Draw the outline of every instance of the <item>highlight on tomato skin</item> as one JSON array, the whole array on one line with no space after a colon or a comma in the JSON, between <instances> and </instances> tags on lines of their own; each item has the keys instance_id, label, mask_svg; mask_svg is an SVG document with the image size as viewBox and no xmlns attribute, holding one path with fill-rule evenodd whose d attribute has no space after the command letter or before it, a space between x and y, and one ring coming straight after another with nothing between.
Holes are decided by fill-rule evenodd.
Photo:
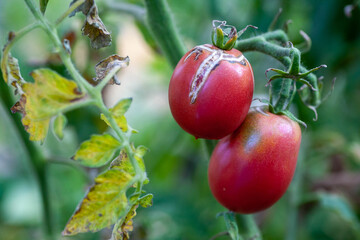
<instances>
[{"instance_id":1,"label":"highlight on tomato skin","mask_svg":"<svg viewBox=\"0 0 360 240\"><path fill-rule=\"evenodd\" d=\"M177 65L170 80L169 89L169 103L172 114L177 123L186 131L197 138L216 139L222 138L236 130L245 118L250 107L253 95L254 83L253 71L250 64L240 51L233 49L228 51L206 44L194 48L184 55Z\"/></svg>"},{"instance_id":2,"label":"highlight on tomato skin","mask_svg":"<svg viewBox=\"0 0 360 240\"><path fill-rule=\"evenodd\" d=\"M208 171L208 177L210 189L217 200L225 207L232 211L245 214L257 212L270 207L282 197L289 185L293 177L295 171L301 139L301 130L298 124L285 116L281 116L266 112L266 115L262 113L254 111L250 111L242 125L232 134L224 138L218 143L213 152L210 161Z\"/></svg>"}]
</instances>

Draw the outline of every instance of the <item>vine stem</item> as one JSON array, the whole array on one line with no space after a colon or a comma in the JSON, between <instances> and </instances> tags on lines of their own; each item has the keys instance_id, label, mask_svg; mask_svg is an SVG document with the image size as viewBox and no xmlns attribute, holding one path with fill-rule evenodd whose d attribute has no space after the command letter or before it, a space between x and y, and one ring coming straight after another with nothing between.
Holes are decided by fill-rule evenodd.
<instances>
[{"instance_id":1,"label":"vine stem","mask_svg":"<svg viewBox=\"0 0 360 240\"><path fill-rule=\"evenodd\" d=\"M106 4L107 8L112 10L114 11L118 11L124 13L130 14L131 15L137 20L143 23L145 21L145 17L146 11L144 8L134 4L122 2L118 2L111 0L103 2Z\"/></svg>"},{"instance_id":2,"label":"vine stem","mask_svg":"<svg viewBox=\"0 0 360 240\"><path fill-rule=\"evenodd\" d=\"M57 33L56 28L51 25L35 6L32 0L24 0L30 9L36 19L40 22L41 26L51 39L57 50L64 64L72 77L79 85L82 91L87 93L91 99L91 103L98 107L99 109L105 116L109 121L111 127L115 132L123 146L128 155L132 165L134 168L136 177L133 177L139 181L140 191L142 187L143 181L146 177L146 175L144 171L140 169L138 162L136 160L130 145L129 138L125 135L117 124L115 120L105 105L102 98L102 88L93 87L90 83L87 82L77 70L72 61L70 55L64 48ZM108 74L101 84L102 87L104 87L106 82L111 79L112 75ZM115 74L115 71L111 71L111 74Z\"/></svg>"},{"instance_id":3,"label":"vine stem","mask_svg":"<svg viewBox=\"0 0 360 240\"><path fill-rule=\"evenodd\" d=\"M307 152L307 143L310 141L302 141L301 150L299 155L298 160L294 177L290 186L289 186L287 198L288 202L288 213L287 228L285 238L285 240L296 240L297 233L298 219L298 207L300 200L300 191L302 186L304 167L304 157L303 153ZM307 140L309 139L304 139Z\"/></svg>"},{"instance_id":4,"label":"vine stem","mask_svg":"<svg viewBox=\"0 0 360 240\"><path fill-rule=\"evenodd\" d=\"M180 59L186 52L185 48L179 36L168 7L167 3L163 0L145 0L145 4L147 11L147 19L148 25L154 36L157 42L163 53L172 67L175 67Z\"/></svg>"},{"instance_id":5,"label":"vine stem","mask_svg":"<svg viewBox=\"0 0 360 240\"><path fill-rule=\"evenodd\" d=\"M75 2L68 8L68 10L64 13L56 20L55 24L56 26L58 25L68 16L77 8L85 2L85 0L79 0Z\"/></svg>"}]
</instances>

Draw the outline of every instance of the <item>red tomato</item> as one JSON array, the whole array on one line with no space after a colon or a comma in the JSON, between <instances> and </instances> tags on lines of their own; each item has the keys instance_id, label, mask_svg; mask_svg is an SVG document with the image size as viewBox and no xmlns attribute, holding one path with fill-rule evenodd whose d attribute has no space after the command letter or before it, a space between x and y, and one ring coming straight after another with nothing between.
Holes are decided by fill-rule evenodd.
<instances>
[{"instance_id":1,"label":"red tomato","mask_svg":"<svg viewBox=\"0 0 360 240\"><path fill-rule=\"evenodd\" d=\"M252 69L249 63L239 50L233 49L229 51L222 50L211 45L202 45L194 48L184 55L177 65L171 78L169 89L169 102L172 114L176 121L184 130L198 138L219 139L229 134L238 128L245 118L250 106L253 94L254 82Z\"/></svg>"},{"instance_id":2,"label":"red tomato","mask_svg":"<svg viewBox=\"0 0 360 240\"><path fill-rule=\"evenodd\" d=\"M293 177L296 165L301 139L301 131L299 125L285 116L281 116L266 112L267 116L258 112L250 111L245 120L238 130L220 141L214 150L209 164L208 175L209 184L212 192L216 199L224 206L232 211L240 213L252 213L266 209L275 203L285 192Z\"/></svg>"}]
</instances>

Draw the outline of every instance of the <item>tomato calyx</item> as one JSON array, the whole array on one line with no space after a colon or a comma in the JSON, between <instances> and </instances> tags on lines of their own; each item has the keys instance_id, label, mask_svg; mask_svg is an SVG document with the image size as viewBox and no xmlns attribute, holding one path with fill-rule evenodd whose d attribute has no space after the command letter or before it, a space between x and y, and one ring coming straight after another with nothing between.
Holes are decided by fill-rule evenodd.
<instances>
[{"instance_id":1,"label":"tomato calyx","mask_svg":"<svg viewBox=\"0 0 360 240\"><path fill-rule=\"evenodd\" d=\"M231 50L235 45L237 39L246 31L248 27L253 27L251 28L257 29L257 27L252 25L248 25L243 29L239 31L237 31L235 27L230 25L226 25L226 21L213 20L212 24L213 26L212 37L212 41L213 45L221 49L226 50Z\"/></svg>"},{"instance_id":2,"label":"tomato calyx","mask_svg":"<svg viewBox=\"0 0 360 240\"><path fill-rule=\"evenodd\" d=\"M266 99L255 98L253 99L254 101L256 100L262 103L264 103L267 105L256 107L255 106L254 110L262 114L267 115L266 111L277 115L284 115L288 117L290 119L298 123L306 128L307 128L307 124L296 117L292 112L287 109L281 110L276 110L276 108L270 101Z\"/></svg>"}]
</instances>

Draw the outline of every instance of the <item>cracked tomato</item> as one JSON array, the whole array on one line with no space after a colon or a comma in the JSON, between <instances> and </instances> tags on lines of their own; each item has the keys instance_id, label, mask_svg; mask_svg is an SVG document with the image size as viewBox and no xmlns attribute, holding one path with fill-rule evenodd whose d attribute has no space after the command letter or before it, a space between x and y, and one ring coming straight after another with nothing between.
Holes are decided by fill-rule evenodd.
<instances>
[{"instance_id":1,"label":"cracked tomato","mask_svg":"<svg viewBox=\"0 0 360 240\"><path fill-rule=\"evenodd\" d=\"M222 138L236 130L245 118L250 106L253 97L254 81L253 72L250 64L241 52L235 49L225 51L211 45L202 45L194 48L184 55L177 65L172 75L169 87L169 102L172 114L174 118L183 129L197 138L216 139Z\"/></svg>"}]
</instances>

